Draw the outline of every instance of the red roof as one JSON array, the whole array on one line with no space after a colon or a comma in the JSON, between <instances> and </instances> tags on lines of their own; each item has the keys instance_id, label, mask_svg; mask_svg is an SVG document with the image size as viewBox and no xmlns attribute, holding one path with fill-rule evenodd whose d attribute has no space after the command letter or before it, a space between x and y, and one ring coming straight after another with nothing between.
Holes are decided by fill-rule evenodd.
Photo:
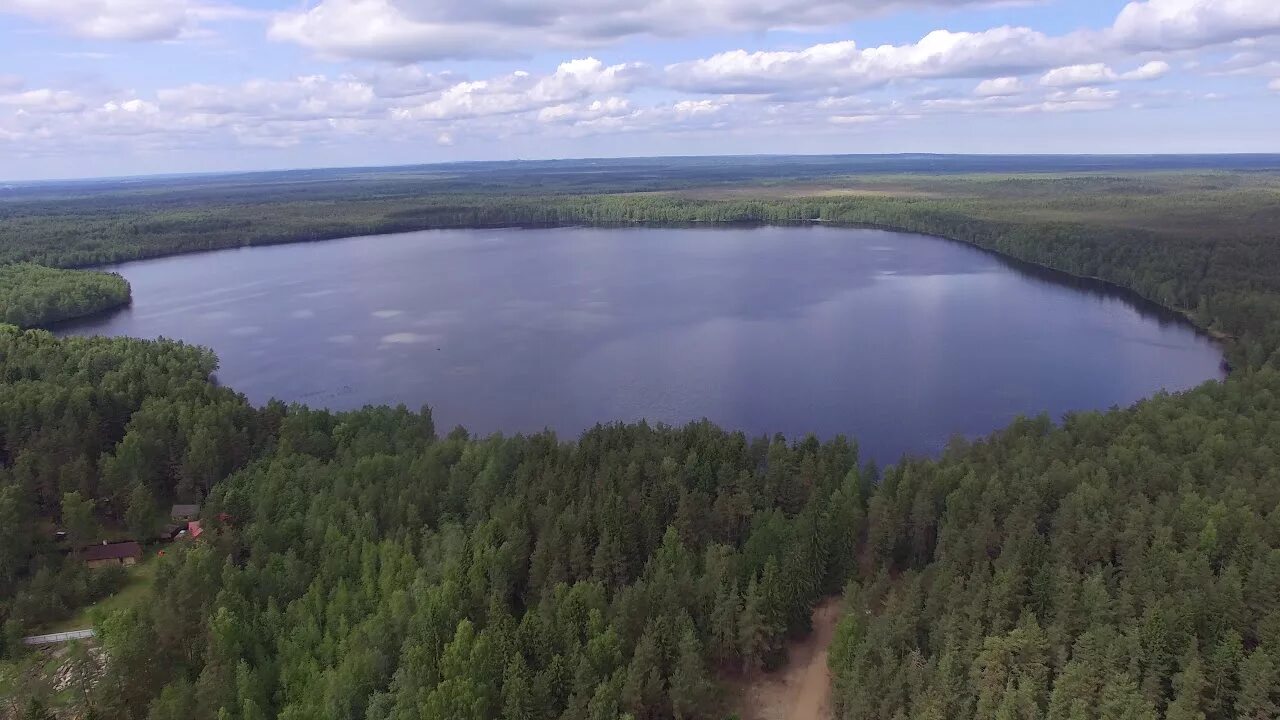
<instances>
[{"instance_id":1,"label":"red roof","mask_svg":"<svg viewBox=\"0 0 1280 720\"><path fill-rule=\"evenodd\" d=\"M84 549L82 556L83 561L114 560L121 560L127 558L141 558L143 553L141 546L135 541L123 542L90 546Z\"/></svg>"},{"instance_id":2,"label":"red roof","mask_svg":"<svg viewBox=\"0 0 1280 720\"><path fill-rule=\"evenodd\" d=\"M204 532L200 521L192 521L187 524L188 536L191 538L197 538Z\"/></svg>"}]
</instances>

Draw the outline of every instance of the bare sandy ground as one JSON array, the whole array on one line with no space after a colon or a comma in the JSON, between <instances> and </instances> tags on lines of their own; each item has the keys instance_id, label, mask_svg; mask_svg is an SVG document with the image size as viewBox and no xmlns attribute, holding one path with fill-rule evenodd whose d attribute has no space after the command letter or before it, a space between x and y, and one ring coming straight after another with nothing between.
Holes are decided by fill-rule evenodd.
<instances>
[{"instance_id":1,"label":"bare sandy ground","mask_svg":"<svg viewBox=\"0 0 1280 720\"><path fill-rule=\"evenodd\" d=\"M761 673L741 678L731 684L731 709L744 720L831 720L830 692L831 680L827 666L828 651L842 608L842 600L837 597L825 600L815 608L813 616L813 631L805 640L789 645L789 660L786 666L772 673Z\"/></svg>"}]
</instances>

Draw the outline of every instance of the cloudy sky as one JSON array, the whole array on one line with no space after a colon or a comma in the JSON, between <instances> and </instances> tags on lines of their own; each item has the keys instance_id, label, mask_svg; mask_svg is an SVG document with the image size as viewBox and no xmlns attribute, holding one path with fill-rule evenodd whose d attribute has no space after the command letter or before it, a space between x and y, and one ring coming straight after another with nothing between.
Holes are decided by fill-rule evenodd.
<instances>
[{"instance_id":1,"label":"cloudy sky","mask_svg":"<svg viewBox=\"0 0 1280 720\"><path fill-rule=\"evenodd\" d=\"M1280 152L1280 0L1049 0L1014 2L983 0L0 0L0 180L487 159L685 154L872 152Z\"/></svg>"}]
</instances>

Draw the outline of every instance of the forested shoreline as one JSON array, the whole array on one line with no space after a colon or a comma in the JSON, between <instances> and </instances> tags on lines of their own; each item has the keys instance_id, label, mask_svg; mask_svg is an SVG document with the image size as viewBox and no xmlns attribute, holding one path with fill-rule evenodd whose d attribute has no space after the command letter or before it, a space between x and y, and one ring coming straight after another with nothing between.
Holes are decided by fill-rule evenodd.
<instances>
[{"instance_id":1,"label":"forested shoreline","mask_svg":"<svg viewBox=\"0 0 1280 720\"><path fill-rule=\"evenodd\" d=\"M715 718L726 705L715 678L781 664L785 639L806 633L811 605L846 584L851 609L831 650L840 717L1137 717L1267 717L1280 685L1274 659L1280 619L1280 374L1268 367L1120 411L1021 421L984 442L953 446L937 461L907 461L882 472L860 464L852 441L747 437L700 422L680 428L609 424L567 443L551 435L475 438L460 429L438 434L429 412L383 407L340 413L274 404L259 409L206 379L216 362L210 352L167 341L54 338L44 331L0 330L5 465L0 477L5 652L16 653L23 629L110 590L113 575L88 572L41 537L42 516L88 512L97 525L132 527L168 501L204 500L202 542L173 545L155 563L156 581L144 599L100 621L108 672L80 702L102 717L639 718Z\"/></svg>"},{"instance_id":2,"label":"forested shoreline","mask_svg":"<svg viewBox=\"0 0 1280 720\"><path fill-rule=\"evenodd\" d=\"M172 502L204 501L202 541L170 545L157 564L155 585L139 603L101 621L100 636L108 655L107 674L75 705L104 717L437 717L714 718L723 704L715 674L775 667L785 660L784 639L807 630L811 605L841 588L854 567L866 499L877 472L859 464L856 446L847 440L750 438L698 422L683 428L602 424L571 443L553 435L473 438L460 428L438 437L429 410L379 407L341 414L276 403L255 410L243 397L208 380L217 362L208 351L173 342L98 338L58 340L46 332L0 327L0 416L4 417L0 495L0 652L19 653L22 634L114 589L119 574L85 570L74 549L110 527L124 527L139 538L154 532L156 510ZM71 553L59 553L42 518L59 517L72 530ZM53 689L32 686L15 700L47 702Z\"/></svg>"},{"instance_id":3,"label":"forested shoreline","mask_svg":"<svg viewBox=\"0 0 1280 720\"><path fill-rule=\"evenodd\" d=\"M1280 219L1280 176L1271 173L1198 175L1173 173L1106 176L894 176L831 179L828 185L729 186L704 189L587 194L511 188L485 193L472 188L388 182L345 190L318 183L312 200L298 187L226 190L221 194L128 194L0 203L0 262L31 262L66 267L81 267L188 252L428 229L528 226L825 222L917 232L965 242L1020 260L1081 277L1102 279L1182 314L1207 331L1235 339L1228 351L1234 367L1255 367L1267 362L1280 347L1280 246L1270 240Z\"/></svg>"},{"instance_id":4,"label":"forested shoreline","mask_svg":"<svg viewBox=\"0 0 1280 720\"><path fill-rule=\"evenodd\" d=\"M785 660L785 640L805 634L814 602L843 590L849 608L830 653L839 718L1015 718L1033 720L1273 718L1280 712L1280 333L1280 249L1270 224L1272 188L1244 180L1147 178L919 179L897 188L898 196L748 198L656 195L559 196L537 199L394 198L331 206L357 209L342 233L398 206L399 222L485 221L521 215L552 223L822 221L870 224L960 239L1016 258L1119 284L1231 337L1232 377L1112 412L1023 420L981 442L956 444L935 460L908 460L882 471L861 462L853 439L753 438L711 426L602 425L569 442L550 434L483 438L435 428L429 409L374 407L340 413L272 403L260 408L213 382L214 352L169 341L55 338L45 331L0 330L0 652L21 657L20 636L118 588L118 573L85 570L75 547L112 529L143 536L170 502L201 502L205 534L146 560L156 575L146 594L98 622L106 666L76 694L33 681L17 685L8 710L15 715L52 705L65 717L228 720L268 718L509 718L513 720L688 720L723 717L727 705L718 678L773 668ZM300 202L220 208L165 229L111 221L120 252L191 250L208 223L207 246L235 236L230 214L263 213L239 229L269 234L316 209ZM88 238L74 237L38 213L21 220L34 235L0 230L2 256L66 264L113 250L97 209L85 216ZM1187 214L1204 220L1225 207L1250 210L1219 221L1212 236L1178 229ZM76 537L54 540L58 524Z\"/></svg>"},{"instance_id":5,"label":"forested shoreline","mask_svg":"<svg viewBox=\"0 0 1280 720\"><path fill-rule=\"evenodd\" d=\"M129 284L119 274L82 270L55 269L27 263L0 265L0 322L25 327L46 326L111 310L129 304L131 297Z\"/></svg>"}]
</instances>

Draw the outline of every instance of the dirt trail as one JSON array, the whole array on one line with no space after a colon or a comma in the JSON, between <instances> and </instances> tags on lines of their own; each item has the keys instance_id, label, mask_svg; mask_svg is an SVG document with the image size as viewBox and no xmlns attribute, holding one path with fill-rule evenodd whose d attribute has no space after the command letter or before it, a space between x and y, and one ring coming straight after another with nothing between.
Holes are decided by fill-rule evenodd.
<instances>
[{"instance_id":1,"label":"dirt trail","mask_svg":"<svg viewBox=\"0 0 1280 720\"><path fill-rule=\"evenodd\" d=\"M744 678L732 685L736 699L732 704L734 711L744 720L830 720L832 716L830 704L830 691L831 681L827 665L828 651L842 608L841 598L828 598L815 608L813 616L813 631L807 638L789 646L789 663L774 673L763 673Z\"/></svg>"}]
</instances>

